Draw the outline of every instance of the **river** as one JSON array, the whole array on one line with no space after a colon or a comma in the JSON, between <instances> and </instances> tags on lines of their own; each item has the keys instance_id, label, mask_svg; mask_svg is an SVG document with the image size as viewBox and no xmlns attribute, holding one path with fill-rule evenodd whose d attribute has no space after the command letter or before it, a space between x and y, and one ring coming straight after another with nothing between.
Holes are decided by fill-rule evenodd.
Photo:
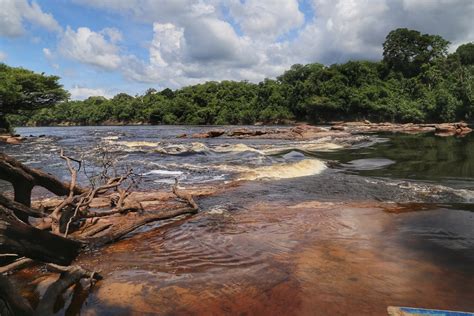
<instances>
[{"instance_id":1,"label":"river","mask_svg":"<svg viewBox=\"0 0 474 316\"><path fill-rule=\"evenodd\" d=\"M17 132L29 138L19 146L0 145L0 149L33 167L41 168L66 180L69 174L58 154L61 147L68 155L88 160L78 180L87 185L87 176L100 168L99 152L115 159L118 171L130 166L142 176L138 190L167 189L177 176L183 186L235 184L222 192L197 200L203 210L191 218L176 220L165 225L153 224L141 228L140 232L100 250L82 254L76 263L102 272L105 278L88 293L77 290L58 305L58 315L153 315L197 314L216 315L384 315L389 305L474 311L474 158L474 134L459 138L430 135L382 134L356 135L349 140L328 138L308 142L256 139L188 139L175 136L205 131L209 127L132 126L128 127L75 127L19 128ZM30 283L33 273L27 271L16 276L15 281L31 302L35 302L52 280L47 273ZM47 196L45 191L35 189L35 197ZM4 182L0 190L11 190Z\"/></svg>"}]
</instances>

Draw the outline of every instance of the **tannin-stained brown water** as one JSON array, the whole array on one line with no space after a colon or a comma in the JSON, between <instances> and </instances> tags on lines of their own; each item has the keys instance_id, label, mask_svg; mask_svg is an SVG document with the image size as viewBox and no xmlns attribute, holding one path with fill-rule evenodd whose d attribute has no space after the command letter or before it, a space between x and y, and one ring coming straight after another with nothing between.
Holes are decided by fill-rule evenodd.
<instances>
[{"instance_id":1,"label":"tannin-stained brown water","mask_svg":"<svg viewBox=\"0 0 474 316\"><path fill-rule=\"evenodd\" d=\"M122 161L128 161L142 168L145 175L145 185L151 186L166 175L173 177L182 173L184 182L199 183L211 175L213 181L245 179L241 184L197 201L203 210L197 215L164 224L150 224L120 241L104 248L82 254L74 263L100 272L105 277L89 292L77 287L64 294L64 300L57 302L58 315L384 315L388 305L397 305L456 310L474 311L474 213L472 209L472 162L463 158L462 168L454 169L467 151L466 140L442 140L421 137L414 139L398 135L392 141L373 146L323 153L286 151L275 156L264 153L267 144L248 143L246 151L223 152L220 144L208 143L209 152L196 154L196 144L191 145L193 153L178 156L158 154L146 145L123 153ZM46 273L38 276L35 269L27 270L12 277L28 299L34 304L54 278ZM50 146L40 143L22 147L15 154L29 156L36 146ZM447 151L446 146L456 148L458 154L446 159L436 153ZM420 143L432 151L426 161L418 155ZM38 165L51 157L36 156ZM67 146L69 138L61 134L62 145ZM393 146L401 150L399 162ZM308 171L308 158L314 168ZM167 164L156 166L163 159ZM427 180L420 175L431 175Z\"/></svg>"},{"instance_id":2,"label":"tannin-stained brown water","mask_svg":"<svg viewBox=\"0 0 474 316\"><path fill-rule=\"evenodd\" d=\"M323 202L309 201L293 204L251 201L237 209L217 208L200 214L190 219L176 222L132 237L109 246L99 252L82 255L76 263L102 272L105 278L87 295L74 297L72 307L65 314L98 315L143 315L152 314L173 315L203 314L208 315L235 314L262 315L384 315L388 305L417 306L474 311L474 258L472 249L460 249L460 239L473 240L468 223L474 219L473 212L457 211L446 219L446 209L423 205L401 205L372 202ZM460 230L456 235L448 229L453 224Z\"/></svg>"}]
</instances>

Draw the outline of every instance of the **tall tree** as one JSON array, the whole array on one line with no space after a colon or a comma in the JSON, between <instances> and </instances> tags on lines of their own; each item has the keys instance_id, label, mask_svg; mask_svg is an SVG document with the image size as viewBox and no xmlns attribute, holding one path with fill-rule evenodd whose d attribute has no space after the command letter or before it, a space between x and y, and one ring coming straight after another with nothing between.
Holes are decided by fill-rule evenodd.
<instances>
[{"instance_id":1,"label":"tall tree","mask_svg":"<svg viewBox=\"0 0 474 316\"><path fill-rule=\"evenodd\" d=\"M474 42L473 42L461 45L457 48L456 53L459 57L462 65L474 65Z\"/></svg>"},{"instance_id":2,"label":"tall tree","mask_svg":"<svg viewBox=\"0 0 474 316\"><path fill-rule=\"evenodd\" d=\"M29 111L53 105L59 102L67 99L69 95L58 82L60 78L56 76L47 76L43 74L37 74L32 71L21 68L10 67L4 64L0 63L0 129L8 129L9 127L6 118L6 114L17 114L23 111Z\"/></svg>"},{"instance_id":3,"label":"tall tree","mask_svg":"<svg viewBox=\"0 0 474 316\"><path fill-rule=\"evenodd\" d=\"M447 49L450 42L438 35L422 34L415 30L410 30L406 28L400 28L389 32L383 45L383 61L393 70L402 72L407 77L412 77L418 75L423 65L437 58L445 57L447 54Z\"/></svg>"}]
</instances>

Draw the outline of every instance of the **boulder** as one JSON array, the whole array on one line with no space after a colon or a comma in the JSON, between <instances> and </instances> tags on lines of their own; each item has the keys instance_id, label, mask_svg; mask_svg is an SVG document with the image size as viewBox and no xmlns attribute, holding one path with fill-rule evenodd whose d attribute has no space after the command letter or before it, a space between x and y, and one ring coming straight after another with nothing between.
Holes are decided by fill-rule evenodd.
<instances>
[{"instance_id":1,"label":"boulder","mask_svg":"<svg viewBox=\"0 0 474 316\"><path fill-rule=\"evenodd\" d=\"M206 133L210 136L208 137L212 138L222 136L225 132L224 130L211 130Z\"/></svg>"},{"instance_id":2,"label":"boulder","mask_svg":"<svg viewBox=\"0 0 474 316\"><path fill-rule=\"evenodd\" d=\"M20 144L24 139L23 137L17 136L4 135L0 135L0 142L3 142L9 144Z\"/></svg>"},{"instance_id":3,"label":"boulder","mask_svg":"<svg viewBox=\"0 0 474 316\"><path fill-rule=\"evenodd\" d=\"M333 125L330 129L332 130L339 131L345 131L346 129L346 127L341 125L336 125L334 127Z\"/></svg>"},{"instance_id":4,"label":"boulder","mask_svg":"<svg viewBox=\"0 0 474 316\"><path fill-rule=\"evenodd\" d=\"M209 138L209 135L206 133L194 133L196 134L192 134L191 137L192 138Z\"/></svg>"},{"instance_id":5,"label":"boulder","mask_svg":"<svg viewBox=\"0 0 474 316\"><path fill-rule=\"evenodd\" d=\"M444 123L435 125L435 131L436 135L441 136L463 135L465 135L471 132L472 131L471 127L470 129L467 124L463 122L458 122L460 123Z\"/></svg>"},{"instance_id":6,"label":"boulder","mask_svg":"<svg viewBox=\"0 0 474 316\"><path fill-rule=\"evenodd\" d=\"M18 137L10 137L6 139L6 143L9 144L21 144L22 140L22 138Z\"/></svg>"},{"instance_id":7,"label":"boulder","mask_svg":"<svg viewBox=\"0 0 474 316\"><path fill-rule=\"evenodd\" d=\"M233 137L238 136L236 137L243 136L257 136L264 135L268 133L266 130L252 130L245 128L241 128L233 130L232 130L227 133L227 135Z\"/></svg>"},{"instance_id":8,"label":"boulder","mask_svg":"<svg viewBox=\"0 0 474 316\"><path fill-rule=\"evenodd\" d=\"M202 133L197 133L192 135L191 137L194 138L213 138L221 136L226 132L223 130L210 130L210 131Z\"/></svg>"}]
</instances>

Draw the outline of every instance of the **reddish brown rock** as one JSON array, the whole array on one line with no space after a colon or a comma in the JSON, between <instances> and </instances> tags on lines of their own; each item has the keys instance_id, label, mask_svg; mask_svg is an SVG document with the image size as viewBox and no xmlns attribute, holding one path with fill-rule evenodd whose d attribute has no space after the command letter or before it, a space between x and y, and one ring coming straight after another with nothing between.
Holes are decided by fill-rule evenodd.
<instances>
[{"instance_id":1,"label":"reddish brown rock","mask_svg":"<svg viewBox=\"0 0 474 316\"><path fill-rule=\"evenodd\" d=\"M213 138L221 136L226 132L223 130L210 130L210 131L202 133L197 133L192 135L191 137L194 138Z\"/></svg>"},{"instance_id":2,"label":"reddish brown rock","mask_svg":"<svg viewBox=\"0 0 474 316\"><path fill-rule=\"evenodd\" d=\"M467 124L463 122L458 122L460 123L444 123L435 125L435 129L436 135L441 136L451 136L455 135L460 136L465 135L471 132L472 130L473 129L469 128Z\"/></svg>"},{"instance_id":3,"label":"reddish brown rock","mask_svg":"<svg viewBox=\"0 0 474 316\"><path fill-rule=\"evenodd\" d=\"M396 133L408 133L412 134L434 132L440 136L463 136L472 131L465 122L454 123L432 124L418 124L412 123L400 124L387 122L379 123L372 123L368 121L360 121L358 122L334 122L334 125L329 128L305 124L301 124L291 127L278 127L240 128L230 129L226 131L220 130L212 130L204 133L200 133L192 135L193 138L205 138L218 137L225 135L229 137L241 138L279 139L284 140L307 140L318 139L324 137L349 137L354 134L387 132Z\"/></svg>"},{"instance_id":4,"label":"reddish brown rock","mask_svg":"<svg viewBox=\"0 0 474 316\"><path fill-rule=\"evenodd\" d=\"M209 138L209 135L206 133L194 133L196 134L192 134L191 137L192 138Z\"/></svg>"},{"instance_id":5,"label":"reddish brown rock","mask_svg":"<svg viewBox=\"0 0 474 316\"><path fill-rule=\"evenodd\" d=\"M0 142L3 142L9 144L21 144L24 139L23 137L17 136L4 135L0 135Z\"/></svg>"},{"instance_id":6,"label":"reddish brown rock","mask_svg":"<svg viewBox=\"0 0 474 316\"><path fill-rule=\"evenodd\" d=\"M344 126L338 125L334 125L336 126L333 126L329 129L333 130L340 131L345 131L346 129L346 127Z\"/></svg>"},{"instance_id":7,"label":"reddish brown rock","mask_svg":"<svg viewBox=\"0 0 474 316\"><path fill-rule=\"evenodd\" d=\"M259 136L264 135L269 133L269 130L261 129L256 130L244 128L240 128L238 129L232 130L228 132L227 131L227 135L232 137L249 136Z\"/></svg>"},{"instance_id":8,"label":"reddish brown rock","mask_svg":"<svg viewBox=\"0 0 474 316\"><path fill-rule=\"evenodd\" d=\"M210 130L212 131L208 131L207 133L211 139L212 138L222 136L225 132L224 130Z\"/></svg>"}]
</instances>

